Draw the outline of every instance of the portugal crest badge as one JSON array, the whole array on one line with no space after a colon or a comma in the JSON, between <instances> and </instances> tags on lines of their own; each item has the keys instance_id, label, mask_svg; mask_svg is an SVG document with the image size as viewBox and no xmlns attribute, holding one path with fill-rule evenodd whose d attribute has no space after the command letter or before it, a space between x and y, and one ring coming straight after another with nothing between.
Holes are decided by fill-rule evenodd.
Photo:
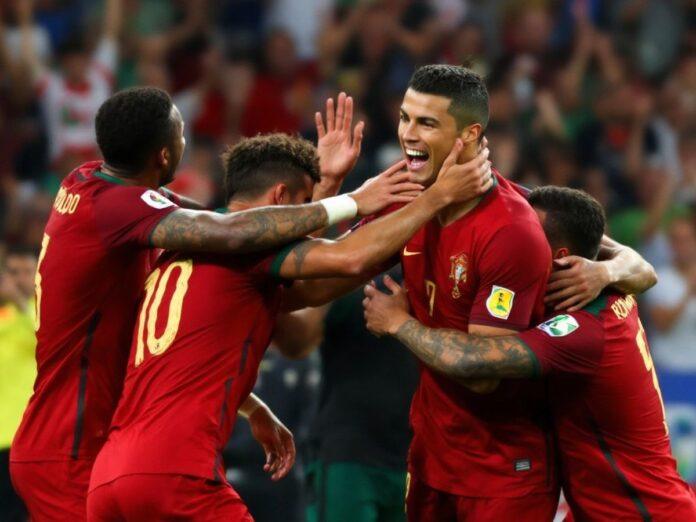
<instances>
[{"instance_id":1,"label":"portugal crest badge","mask_svg":"<svg viewBox=\"0 0 696 522\"><path fill-rule=\"evenodd\" d=\"M468 256L464 253L450 257L451 267L449 278L453 280L453 285L451 294L454 299L458 299L461 295L461 292L459 288L459 283L465 283L467 279Z\"/></svg>"}]
</instances>

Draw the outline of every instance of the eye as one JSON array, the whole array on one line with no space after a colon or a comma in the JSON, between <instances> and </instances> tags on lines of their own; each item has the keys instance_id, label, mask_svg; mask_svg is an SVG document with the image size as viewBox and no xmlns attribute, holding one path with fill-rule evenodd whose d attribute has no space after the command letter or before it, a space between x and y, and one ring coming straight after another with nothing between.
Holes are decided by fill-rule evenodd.
<instances>
[{"instance_id":1,"label":"eye","mask_svg":"<svg viewBox=\"0 0 696 522\"><path fill-rule=\"evenodd\" d=\"M407 116L403 113L400 113L399 120L403 122L409 121L408 120Z\"/></svg>"}]
</instances>

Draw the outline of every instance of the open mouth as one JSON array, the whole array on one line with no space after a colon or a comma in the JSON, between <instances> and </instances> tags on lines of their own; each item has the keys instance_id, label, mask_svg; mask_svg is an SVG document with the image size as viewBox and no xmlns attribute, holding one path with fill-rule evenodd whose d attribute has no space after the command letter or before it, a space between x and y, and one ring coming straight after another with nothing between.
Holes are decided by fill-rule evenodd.
<instances>
[{"instance_id":1,"label":"open mouth","mask_svg":"<svg viewBox=\"0 0 696 522\"><path fill-rule=\"evenodd\" d=\"M421 169L427 162L429 158L429 155L427 151L409 148L405 148L405 150L408 168L413 171Z\"/></svg>"}]
</instances>

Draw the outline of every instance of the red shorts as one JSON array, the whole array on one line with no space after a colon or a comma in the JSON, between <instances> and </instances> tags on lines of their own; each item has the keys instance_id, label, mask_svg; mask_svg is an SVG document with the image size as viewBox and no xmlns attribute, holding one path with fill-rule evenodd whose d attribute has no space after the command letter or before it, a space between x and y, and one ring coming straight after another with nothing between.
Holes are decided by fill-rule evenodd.
<instances>
[{"instance_id":1,"label":"red shorts","mask_svg":"<svg viewBox=\"0 0 696 522\"><path fill-rule=\"evenodd\" d=\"M236 492L227 484L191 476L168 474L135 474L123 476L100 486L89 492L87 500L87 519L92 522L148 522L156 520L227 521L254 522L246 506Z\"/></svg>"},{"instance_id":2,"label":"red shorts","mask_svg":"<svg viewBox=\"0 0 696 522\"><path fill-rule=\"evenodd\" d=\"M86 498L93 460L68 460L66 461L20 462L10 462L10 470L13 486L26 505L32 522L51 521L61 520L82 521L86 520Z\"/></svg>"},{"instance_id":3,"label":"red shorts","mask_svg":"<svg viewBox=\"0 0 696 522\"><path fill-rule=\"evenodd\" d=\"M557 494L537 494L514 498L494 498L458 496L433 489L424 483L411 476L408 485L406 501L407 518L409 522L462 522L466 521L479 522L493 522L513 520L517 522L544 522L553 520L559 499Z\"/></svg>"}]
</instances>

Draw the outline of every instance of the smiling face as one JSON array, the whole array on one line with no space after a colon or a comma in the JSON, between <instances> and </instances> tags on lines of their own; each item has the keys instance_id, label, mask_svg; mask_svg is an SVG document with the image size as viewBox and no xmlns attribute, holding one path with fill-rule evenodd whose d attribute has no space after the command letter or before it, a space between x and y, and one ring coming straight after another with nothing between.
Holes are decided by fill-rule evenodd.
<instances>
[{"instance_id":1,"label":"smiling face","mask_svg":"<svg viewBox=\"0 0 696 522\"><path fill-rule=\"evenodd\" d=\"M434 182L444 161L451 150L457 138L464 133L458 130L455 118L448 112L451 102L449 98L442 96L422 93L410 88L406 92L401 106L398 133L400 144L407 162L407 168L414 178L415 182L428 186Z\"/></svg>"}]
</instances>

